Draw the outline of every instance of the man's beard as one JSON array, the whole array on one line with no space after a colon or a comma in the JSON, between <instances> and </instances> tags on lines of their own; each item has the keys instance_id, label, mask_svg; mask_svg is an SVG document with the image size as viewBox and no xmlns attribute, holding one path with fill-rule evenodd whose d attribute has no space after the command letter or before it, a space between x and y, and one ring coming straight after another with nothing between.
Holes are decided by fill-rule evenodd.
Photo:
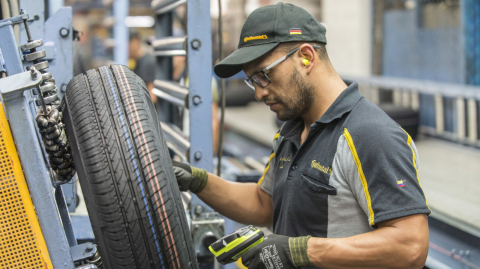
<instances>
[{"instance_id":1,"label":"man's beard","mask_svg":"<svg viewBox=\"0 0 480 269\"><path fill-rule=\"evenodd\" d=\"M282 100L275 98L277 103L281 104L285 110L277 112L277 118L282 121L285 121L297 118L306 113L310 108L314 100L314 88L307 86L303 78L299 76L299 74L296 68L294 69L289 82L287 86L289 92L296 92L297 94L292 96L288 103L288 104Z\"/></svg>"}]
</instances>

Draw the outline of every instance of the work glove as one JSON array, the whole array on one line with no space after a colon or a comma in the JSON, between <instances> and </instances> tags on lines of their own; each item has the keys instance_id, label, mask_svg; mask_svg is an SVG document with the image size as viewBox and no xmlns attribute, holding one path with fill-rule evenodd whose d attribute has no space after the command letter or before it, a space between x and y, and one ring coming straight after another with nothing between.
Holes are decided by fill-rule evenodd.
<instances>
[{"instance_id":1,"label":"work glove","mask_svg":"<svg viewBox=\"0 0 480 269\"><path fill-rule=\"evenodd\" d=\"M265 238L263 242L253 247L242 256L242 262L244 266L248 267L248 269L291 269L310 266L313 266L307 254L307 244L308 240L311 236L294 237L272 234Z\"/></svg>"},{"instance_id":2,"label":"work glove","mask_svg":"<svg viewBox=\"0 0 480 269\"><path fill-rule=\"evenodd\" d=\"M194 167L184 163L179 162L172 160L173 169L179 186L180 190L181 191L185 192L189 190L194 193L197 193L203 190L207 183L208 178L208 174L206 170Z\"/></svg>"}]
</instances>

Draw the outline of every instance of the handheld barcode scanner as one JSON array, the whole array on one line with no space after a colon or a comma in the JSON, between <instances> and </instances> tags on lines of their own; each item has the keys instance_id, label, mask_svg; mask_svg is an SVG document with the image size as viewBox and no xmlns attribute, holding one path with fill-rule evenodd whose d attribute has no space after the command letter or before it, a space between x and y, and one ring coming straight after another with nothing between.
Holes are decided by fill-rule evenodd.
<instances>
[{"instance_id":1,"label":"handheld barcode scanner","mask_svg":"<svg viewBox=\"0 0 480 269\"><path fill-rule=\"evenodd\" d=\"M264 239L264 233L260 230L251 225L240 229L228 235L227 235L213 243L209 248L209 249L215 256L218 262L225 265L236 261L240 258L251 248L256 245L260 244Z\"/></svg>"}]
</instances>

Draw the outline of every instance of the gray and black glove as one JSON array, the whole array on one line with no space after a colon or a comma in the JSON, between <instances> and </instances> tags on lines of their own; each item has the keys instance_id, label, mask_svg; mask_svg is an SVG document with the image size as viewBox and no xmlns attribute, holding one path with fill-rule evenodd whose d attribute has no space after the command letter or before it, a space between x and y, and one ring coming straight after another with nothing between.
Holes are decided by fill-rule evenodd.
<instances>
[{"instance_id":1,"label":"gray and black glove","mask_svg":"<svg viewBox=\"0 0 480 269\"><path fill-rule=\"evenodd\" d=\"M203 190L207 183L208 178L208 174L206 170L194 167L184 163L179 162L172 160L173 169L175 173L180 190L184 192L189 190L194 193L197 193Z\"/></svg>"},{"instance_id":2,"label":"gray and black glove","mask_svg":"<svg viewBox=\"0 0 480 269\"><path fill-rule=\"evenodd\" d=\"M308 240L311 236L294 237L272 234L265 238L263 242L253 247L242 256L242 264L250 269L294 269L304 267L313 266L307 254L307 244Z\"/></svg>"}]
</instances>

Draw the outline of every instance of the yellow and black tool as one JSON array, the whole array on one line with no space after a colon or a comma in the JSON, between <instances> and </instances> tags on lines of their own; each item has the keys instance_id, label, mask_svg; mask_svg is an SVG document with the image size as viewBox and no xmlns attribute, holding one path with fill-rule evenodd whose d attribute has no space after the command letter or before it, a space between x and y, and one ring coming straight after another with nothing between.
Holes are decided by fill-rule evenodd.
<instances>
[{"instance_id":1,"label":"yellow and black tool","mask_svg":"<svg viewBox=\"0 0 480 269\"><path fill-rule=\"evenodd\" d=\"M264 234L261 230L256 228L253 226L247 226L232 233L223 237L210 245L209 249L215 256L218 262L225 265L229 263L236 262L246 252L251 248L261 243L264 239Z\"/></svg>"}]
</instances>

